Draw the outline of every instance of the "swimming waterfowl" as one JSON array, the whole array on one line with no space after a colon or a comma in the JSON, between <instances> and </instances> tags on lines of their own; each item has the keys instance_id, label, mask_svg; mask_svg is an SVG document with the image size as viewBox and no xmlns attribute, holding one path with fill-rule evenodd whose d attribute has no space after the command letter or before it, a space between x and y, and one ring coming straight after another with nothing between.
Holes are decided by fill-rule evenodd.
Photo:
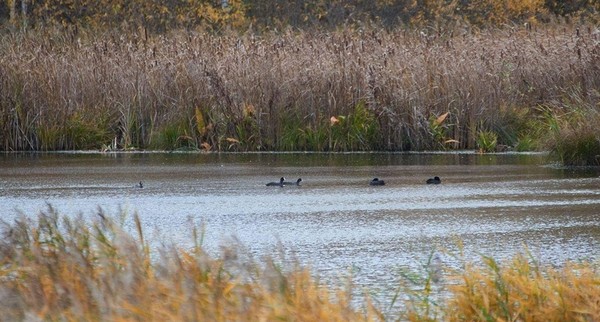
<instances>
[{"instance_id":1,"label":"swimming waterfowl","mask_svg":"<svg viewBox=\"0 0 600 322\"><path fill-rule=\"evenodd\" d=\"M267 186L278 186L283 187L285 178L283 177L281 177L279 182L270 182L265 185Z\"/></svg>"},{"instance_id":2,"label":"swimming waterfowl","mask_svg":"<svg viewBox=\"0 0 600 322\"><path fill-rule=\"evenodd\" d=\"M297 181L293 182L289 181L284 181L283 183L284 187L286 185L294 185L298 186L302 185L300 184L302 180L301 178L298 178Z\"/></svg>"},{"instance_id":3,"label":"swimming waterfowl","mask_svg":"<svg viewBox=\"0 0 600 322\"><path fill-rule=\"evenodd\" d=\"M384 180L381 180L377 178L375 178L371 180L369 184L373 186L376 186L385 185L385 184Z\"/></svg>"},{"instance_id":4,"label":"swimming waterfowl","mask_svg":"<svg viewBox=\"0 0 600 322\"><path fill-rule=\"evenodd\" d=\"M441 179L437 176L433 177L435 178L431 178L427 179L426 183L429 184L439 184L441 183Z\"/></svg>"},{"instance_id":5,"label":"swimming waterfowl","mask_svg":"<svg viewBox=\"0 0 600 322\"><path fill-rule=\"evenodd\" d=\"M141 180L139 183L140 184L138 184L134 187L139 188L143 188L143 184Z\"/></svg>"}]
</instances>

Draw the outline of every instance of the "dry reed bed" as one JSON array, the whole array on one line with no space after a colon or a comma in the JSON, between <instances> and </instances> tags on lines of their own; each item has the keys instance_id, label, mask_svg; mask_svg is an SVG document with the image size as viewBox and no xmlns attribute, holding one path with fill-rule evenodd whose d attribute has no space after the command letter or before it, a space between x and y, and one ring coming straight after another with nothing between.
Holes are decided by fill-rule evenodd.
<instances>
[{"instance_id":1,"label":"dry reed bed","mask_svg":"<svg viewBox=\"0 0 600 322\"><path fill-rule=\"evenodd\" d=\"M588 263L566 264L560 269L548 268L525 256L516 256L512 262L500 264L489 257L483 257L484 265L474 265L463 260L461 269L446 267L440 262L431 261L424 266L425 273L415 273L417 284L407 284L389 306L386 302L375 305L366 297L361 304L355 301L351 284L341 288L323 285L302 266L284 267L270 259L255 261L238 246L230 245L224 248L219 257L212 257L203 251L198 231L193 228L190 234L195 246L185 250L173 245L151 250L138 217L133 217L132 228L137 233L131 234L100 210L94 219L73 218L59 215L51 207L34 219L20 218L11 223L2 223L0 246L0 296L3 318L8 320L89 321L311 321L381 321L397 319L415 321L597 321L600 317L600 274L595 265ZM394 301L406 301L399 308ZM392 309L382 310L380 304Z\"/></svg>"},{"instance_id":2,"label":"dry reed bed","mask_svg":"<svg viewBox=\"0 0 600 322\"><path fill-rule=\"evenodd\" d=\"M213 35L181 32L147 38L143 35L77 35L49 31L3 37L0 47L0 135L3 150L41 150L98 148L112 143L121 148L176 148L183 145L218 150L416 150L445 148L444 140L453 139L452 148L475 148L476 133L486 130L498 132L501 143L514 145L526 122L535 115L533 107L543 105L553 109L592 108L598 104L600 83L600 34L593 28L554 27L531 30L524 29L496 30L460 35L433 35L399 30L388 32L382 30L319 32L287 32L276 34ZM331 116L352 116L360 113L357 106L366 109L367 119L376 130L376 136L367 137L360 129L349 129L333 143ZM440 134L433 132L431 119L450 111ZM360 144L344 144L345 136L354 138Z\"/></svg>"}]
</instances>

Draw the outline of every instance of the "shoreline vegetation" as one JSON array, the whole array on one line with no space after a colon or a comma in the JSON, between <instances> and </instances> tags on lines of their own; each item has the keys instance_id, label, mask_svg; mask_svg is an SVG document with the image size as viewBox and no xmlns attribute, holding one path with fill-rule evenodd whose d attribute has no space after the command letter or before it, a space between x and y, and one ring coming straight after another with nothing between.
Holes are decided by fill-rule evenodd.
<instances>
[{"instance_id":1,"label":"shoreline vegetation","mask_svg":"<svg viewBox=\"0 0 600 322\"><path fill-rule=\"evenodd\" d=\"M600 319L600 276L597 265L590 263L567 263L561 268L543 266L525 253L504 264L484 255L481 264L474 265L463 260L458 268L447 267L432 255L421 271L402 274L406 284L399 285L397 294L387 303L376 303L367 296L358 300L350 278L339 287L324 285L300 263L287 267L272 259L255 260L236 245L225 246L217 257L212 257L202 249L202 233L196 228L189 228L193 244L186 250L174 245L164 245L157 250L151 250L138 216L133 216L132 235L123 228L124 218L113 218L99 210L94 218L61 216L50 206L35 219L23 216L10 223L2 222L0 245L0 299L3 304L3 317L9 320L84 320L88 321L117 320L172 321L186 320L201 321L263 321L284 320L307 321L384 321L397 319L411 321L516 321L595 321Z\"/></svg>"},{"instance_id":2,"label":"shoreline vegetation","mask_svg":"<svg viewBox=\"0 0 600 322\"><path fill-rule=\"evenodd\" d=\"M0 35L0 151L119 150L263 151L429 151L476 150L482 152L521 151L550 151L565 165L600 166L600 135L596 128L600 118L600 29L596 24L599 8L581 3L569 9L551 1L509 2L508 7L496 6L495 0L489 0L490 12L477 12L475 4L450 9L429 3L399 11L377 1L373 8L350 0L359 17L376 12L380 18L367 23L346 18L337 25L333 16L336 0L327 7L304 7L309 27L284 15L299 8L273 6L282 13L279 23L265 18L267 7L248 1L226 1L227 8L196 7L223 19L197 17L193 26L169 20L174 8L164 8L163 25L148 19L138 23L127 20L135 16L135 6L122 8L121 16L108 17L98 8L69 12L67 7L47 5L42 13L35 5L25 13L12 12ZM317 21L317 8L323 8L327 23ZM392 24L391 13L397 13L399 20ZM67 14L72 15L69 21L57 19ZM10 11L0 9L0 17Z\"/></svg>"}]
</instances>

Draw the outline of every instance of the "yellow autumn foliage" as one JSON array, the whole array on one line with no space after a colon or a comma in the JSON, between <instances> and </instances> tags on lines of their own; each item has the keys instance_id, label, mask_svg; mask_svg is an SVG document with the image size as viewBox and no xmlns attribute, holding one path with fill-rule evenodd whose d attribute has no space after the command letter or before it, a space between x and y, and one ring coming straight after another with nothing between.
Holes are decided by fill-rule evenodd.
<instances>
[{"instance_id":1,"label":"yellow autumn foliage","mask_svg":"<svg viewBox=\"0 0 600 322\"><path fill-rule=\"evenodd\" d=\"M64 0L42 0L33 2L26 0L7 0L6 5L9 9L9 20L14 24L25 22L31 26L59 24L59 25L98 28L144 27L151 31L164 31L176 28L195 28L200 26L212 29L219 29L227 25L235 27L240 27L246 24L246 6L243 0L212 1L208 0L172 0L168 1L154 0L81 0L76 2ZM0 22L2 17L2 10L0 10ZM26 9L21 8L25 5Z\"/></svg>"},{"instance_id":2,"label":"yellow autumn foliage","mask_svg":"<svg viewBox=\"0 0 600 322\"><path fill-rule=\"evenodd\" d=\"M536 23L541 20L552 20L555 15L589 17L593 21L600 21L600 1L575 0L567 3L557 0L373 0L310 0L306 1L250 0L130 0L81 0L76 2L68 0L5 0L3 6L0 0L0 21L15 26L39 26L54 24L83 27L104 28L142 27L155 32L162 32L174 29L194 29L200 27L218 31L225 28L244 29L249 26L264 28L284 28L288 26L337 26L371 22L388 26L409 25L417 27L434 26L449 26L466 23L476 26L501 26L513 23Z\"/></svg>"}]
</instances>

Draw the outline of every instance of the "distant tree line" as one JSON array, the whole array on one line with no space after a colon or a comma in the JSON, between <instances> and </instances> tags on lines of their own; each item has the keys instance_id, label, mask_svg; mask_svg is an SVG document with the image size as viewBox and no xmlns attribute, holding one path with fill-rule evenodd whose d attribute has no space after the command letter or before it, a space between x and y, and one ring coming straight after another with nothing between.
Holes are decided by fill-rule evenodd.
<instances>
[{"instance_id":1,"label":"distant tree line","mask_svg":"<svg viewBox=\"0 0 600 322\"><path fill-rule=\"evenodd\" d=\"M348 24L366 22L374 22L386 27L405 26L422 26L462 24L467 24L479 26L495 26L503 24L528 22L533 23L547 21L556 16L573 17L596 17L600 12L600 1L592 0L424 0L337 0L330 1L320 0L306 1L298 0L286 1L269 0L248 2L248 16L262 26L281 26L290 25L294 26L311 25L337 26L341 24Z\"/></svg>"},{"instance_id":2,"label":"distant tree line","mask_svg":"<svg viewBox=\"0 0 600 322\"><path fill-rule=\"evenodd\" d=\"M73 26L106 29L104 28L142 27L155 32L160 32L172 29L188 29L203 25L213 28L225 26L240 27L247 22L246 5L242 0L97 0L2 0L0 4L0 21L11 29L27 28L51 25Z\"/></svg>"},{"instance_id":3,"label":"distant tree line","mask_svg":"<svg viewBox=\"0 0 600 322\"><path fill-rule=\"evenodd\" d=\"M210 28L217 31L223 28L241 28L276 29L288 27L325 27L332 28L342 25L373 23L387 27L404 26L448 26L454 24L466 24L483 27L517 23L535 23L549 21L556 17L578 18L583 17L597 22L600 14L600 1L594 0L60 0L2 0L0 4L0 24L12 30L17 29L54 25L100 28L142 27L153 32L162 32L172 29Z\"/></svg>"}]
</instances>

